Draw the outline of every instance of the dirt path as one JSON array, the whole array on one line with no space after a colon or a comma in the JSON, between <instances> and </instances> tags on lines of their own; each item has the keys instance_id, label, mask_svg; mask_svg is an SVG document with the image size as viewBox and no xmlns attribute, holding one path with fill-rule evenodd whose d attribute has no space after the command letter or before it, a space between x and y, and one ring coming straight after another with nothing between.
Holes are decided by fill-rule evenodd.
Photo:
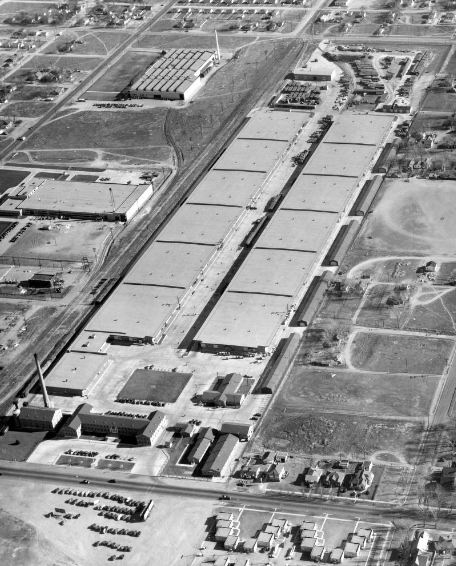
<instances>
[{"instance_id":1,"label":"dirt path","mask_svg":"<svg viewBox=\"0 0 456 566\"><path fill-rule=\"evenodd\" d=\"M355 278L357 275L357 271L363 271L371 265L376 263L393 260L403 261L404 260L416 260L425 261L430 260L444 262L449 262L456 261L456 256L438 256L432 255L428 256L410 255L401 256L393 255L388 255L375 258L367 259L353 267L346 273L346 278Z\"/></svg>"}]
</instances>

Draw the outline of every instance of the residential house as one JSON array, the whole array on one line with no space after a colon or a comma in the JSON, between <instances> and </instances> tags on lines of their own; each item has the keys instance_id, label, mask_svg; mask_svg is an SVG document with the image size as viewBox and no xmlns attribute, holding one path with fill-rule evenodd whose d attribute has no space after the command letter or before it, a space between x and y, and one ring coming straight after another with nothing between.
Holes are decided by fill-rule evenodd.
<instances>
[{"instance_id":1,"label":"residential house","mask_svg":"<svg viewBox=\"0 0 456 566\"><path fill-rule=\"evenodd\" d=\"M258 535L257 540L257 544L258 548L264 548L268 550L268 552L271 548L274 540L274 535L263 531Z\"/></svg>"},{"instance_id":2,"label":"residential house","mask_svg":"<svg viewBox=\"0 0 456 566\"><path fill-rule=\"evenodd\" d=\"M320 562L323 560L325 552L325 547L323 546L315 545L312 549L310 555L310 559L315 562Z\"/></svg>"},{"instance_id":3,"label":"residential house","mask_svg":"<svg viewBox=\"0 0 456 566\"><path fill-rule=\"evenodd\" d=\"M360 548L359 544L352 543L348 541L344 541L343 548L344 552L344 556L347 558L354 558L358 556L360 552Z\"/></svg>"},{"instance_id":4,"label":"residential house","mask_svg":"<svg viewBox=\"0 0 456 566\"><path fill-rule=\"evenodd\" d=\"M269 524L264 527L264 532L270 534L271 534L275 537L273 538L279 538L281 533L281 530L279 526L276 526L270 525Z\"/></svg>"},{"instance_id":5,"label":"residential house","mask_svg":"<svg viewBox=\"0 0 456 566\"><path fill-rule=\"evenodd\" d=\"M343 562L344 558L344 550L341 548L337 548L333 549L330 555L329 560L332 564L340 564Z\"/></svg>"},{"instance_id":6,"label":"residential house","mask_svg":"<svg viewBox=\"0 0 456 566\"><path fill-rule=\"evenodd\" d=\"M314 547L316 544L316 539L312 537L308 538L305 538L301 540L300 547L300 551L303 552L311 552Z\"/></svg>"},{"instance_id":7,"label":"residential house","mask_svg":"<svg viewBox=\"0 0 456 566\"><path fill-rule=\"evenodd\" d=\"M364 549L366 544L366 541L364 537L354 533L351 533L348 538L348 540L352 543L360 545L360 549Z\"/></svg>"},{"instance_id":8,"label":"residential house","mask_svg":"<svg viewBox=\"0 0 456 566\"><path fill-rule=\"evenodd\" d=\"M284 451L279 451L281 452L277 452L275 456L275 461L278 463L286 463L289 457L289 453Z\"/></svg>"},{"instance_id":9,"label":"residential house","mask_svg":"<svg viewBox=\"0 0 456 566\"><path fill-rule=\"evenodd\" d=\"M226 538L226 539L224 543L224 549L228 551L235 551L239 543L239 536L231 535Z\"/></svg>"},{"instance_id":10,"label":"residential house","mask_svg":"<svg viewBox=\"0 0 456 566\"><path fill-rule=\"evenodd\" d=\"M374 537L374 533L372 529L359 529L356 534L357 534L364 537L367 543L368 543L372 542Z\"/></svg>"},{"instance_id":11,"label":"residential house","mask_svg":"<svg viewBox=\"0 0 456 566\"><path fill-rule=\"evenodd\" d=\"M271 524L275 527L279 527L279 531L280 535L281 536L285 535L291 532L291 523L286 519L280 519L274 518Z\"/></svg>"},{"instance_id":12,"label":"residential house","mask_svg":"<svg viewBox=\"0 0 456 566\"><path fill-rule=\"evenodd\" d=\"M438 540L434 542L434 548L438 555L451 555L456 549L456 542L453 538L440 536Z\"/></svg>"},{"instance_id":13,"label":"residential house","mask_svg":"<svg viewBox=\"0 0 456 566\"><path fill-rule=\"evenodd\" d=\"M374 474L370 471L365 471L362 465L357 467L357 469L354 473L349 480L349 484L350 488L359 491L364 491L369 488L372 484L374 478Z\"/></svg>"},{"instance_id":14,"label":"residential house","mask_svg":"<svg viewBox=\"0 0 456 566\"><path fill-rule=\"evenodd\" d=\"M231 529L229 528L224 527L226 528L221 528L216 530L215 536L215 540L218 542L223 542L223 544L230 535L231 531Z\"/></svg>"},{"instance_id":15,"label":"residential house","mask_svg":"<svg viewBox=\"0 0 456 566\"><path fill-rule=\"evenodd\" d=\"M304 480L306 484L310 484L310 485L318 483L324 471L318 468L310 467L306 472Z\"/></svg>"},{"instance_id":16,"label":"residential house","mask_svg":"<svg viewBox=\"0 0 456 566\"><path fill-rule=\"evenodd\" d=\"M248 538L250 539L246 539L243 545L243 551L247 553L251 553L256 552L258 548L257 539L253 538Z\"/></svg>"}]
</instances>

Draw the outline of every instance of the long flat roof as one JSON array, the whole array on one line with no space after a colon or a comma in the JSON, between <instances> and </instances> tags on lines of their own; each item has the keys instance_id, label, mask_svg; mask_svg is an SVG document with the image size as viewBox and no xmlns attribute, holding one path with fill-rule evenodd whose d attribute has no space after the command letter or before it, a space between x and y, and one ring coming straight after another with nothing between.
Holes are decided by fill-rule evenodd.
<instances>
[{"instance_id":1,"label":"long flat roof","mask_svg":"<svg viewBox=\"0 0 456 566\"><path fill-rule=\"evenodd\" d=\"M319 145L309 160L305 168L306 174L345 176L358 177L362 174L376 150L376 146L368 145L345 144L329 143L325 142Z\"/></svg>"},{"instance_id":2,"label":"long flat roof","mask_svg":"<svg viewBox=\"0 0 456 566\"><path fill-rule=\"evenodd\" d=\"M236 137L239 139L254 139L291 141L298 130L307 122L306 115L299 113L288 113L266 109L261 109L254 113Z\"/></svg>"},{"instance_id":3,"label":"long flat roof","mask_svg":"<svg viewBox=\"0 0 456 566\"><path fill-rule=\"evenodd\" d=\"M371 145L376 145L380 143L391 126L392 122L394 118L390 116L358 114L349 114L345 113L340 116L335 124L330 128L325 137L325 142L330 143L341 143Z\"/></svg>"},{"instance_id":4,"label":"long flat roof","mask_svg":"<svg viewBox=\"0 0 456 566\"><path fill-rule=\"evenodd\" d=\"M223 240L241 212L238 208L234 207L188 204L184 204L158 236L157 241L175 242L214 245Z\"/></svg>"},{"instance_id":5,"label":"long flat roof","mask_svg":"<svg viewBox=\"0 0 456 566\"><path fill-rule=\"evenodd\" d=\"M34 185L35 191L28 194L28 198L20 202L17 208L56 211L75 211L87 213L108 213L113 212L126 213L149 187L149 185L126 185L110 183L91 183L46 179L38 186Z\"/></svg>"},{"instance_id":6,"label":"long flat roof","mask_svg":"<svg viewBox=\"0 0 456 566\"><path fill-rule=\"evenodd\" d=\"M267 347L272 341L290 305L290 298L281 296L226 292L221 298L194 339L205 343L255 348L260 347Z\"/></svg>"},{"instance_id":7,"label":"long flat roof","mask_svg":"<svg viewBox=\"0 0 456 566\"><path fill-rule=\"evenodd\" d=\"M317 254L295 251L266 249L258 249L254 248L250 253L228 287L228 291L244 292L286 296L292 297L303 283L315 261Z\"/></svg>"},{"instance_id":8,"label":"long flat roof","mask_svg":"<svg viewBox=\"0 0 456 566\"><path fill-rule=\"evenodd\" d=\"M265 173L269 172L280 157L286 147L288 142L284 141L249 139L240 139L236 138L230 145L215 164L213 169L224 170L255 171Z\"/></svg>"},{"instance_id":9,"label":"long flat roof","mask_svg":"<svg viewBox=\"0 0 456 566\"><path fill-rule=\"evenodd\" d=\"M182 289L127 284L122 283L95 314L93 318L89 321L85 329L94 332L103 332L111 334L122 334L133 337L155 336L177 305L180 297L183 293Z\"/></svg>"},{"instance_id":10,"label":"long flat roof","mask_svg":"<svg viewBox=\"0 0 456 566\"><path fill-rule=\"evenodd\" d=\"M303 210L312 210L334 212L339 212L343 210L347 201L349 200L357 184L357 180L350 177L344 177L312 175L303 174L298 177L281 205L280 209Z\"/></svg>"},{"instance_id":11,"label":"long flat roof","mask_svg":"<svg viewBox=\"0 0 456 566\"><path fill-rule=\"evenodd\" d=\"M200 183L187 200L187 203L200 204L206 204L226 206L232 206L245 208L259 188L261 184L266 177L265 173L258 172L238 171L233 170L225 171L211 170Z\"/></svg>"},{"instance_id":12,"label":"long flat roof","mask_svg":"<svg viewBox=\"0 0 456 566\"><path fill-rule=\"evenodd\" d=\"M88 353L71 352L65 353L44 381L48 387L57 387L66 389L77 388L83 390L87 388L108 363L108 357L101 355Z\"/></svg>"},{"instance_id":13,"label":"long flat roof","mask_svg":"<svg viewBox=\"0 0 456 566\"><path fill-rule=\"evenodd\" d=\"M275 214L256 244L255 248L266 248L280 250L292 250L310 252L318 252L328 238L330 233L339 216L340 215L326 212L286 210L279 209Z\"/></svg>"},{"instance_id":14,"label":"long flat roof","mask_svg":"<svg viewBox=\"0 0 456 566\"><path fill-rule=\"evenodd\" d=\"M145 285L152 285L185 289L191 285L216 251L216 247L212 246L183 243L154 242L145 252L125 277L124 282Z\"/></svg>"}]
</instances>

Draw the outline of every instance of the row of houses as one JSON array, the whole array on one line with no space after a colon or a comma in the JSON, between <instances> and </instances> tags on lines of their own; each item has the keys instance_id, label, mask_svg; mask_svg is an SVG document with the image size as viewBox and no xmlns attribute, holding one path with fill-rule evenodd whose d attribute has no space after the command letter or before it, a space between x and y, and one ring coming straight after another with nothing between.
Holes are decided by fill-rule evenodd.
<instances>
[{"instance_id":1,"label":"row of houses","mask_svg":"<svg viewBox=\"0 0 456 566\"><path fill-rule=\"evenodd\" d=\"M229 551L238 550L248 553L252 553L260 551L269 551L273 548L275 540L284 536L290 533L292 525L287 519L280 519L274 518L271 522L264 525L262 530L254 537L246 539L242 544L239 535L239 522L235 520L232 513L222 512L217 515L216 520L216 527L215 540L223 543L224 549Z\"/></svg>"},{"instance_id":2,"label":"row of houses","mask_svg":"<svg viewBox=\"0 0 456 566\"><path fill-rule=\"evenodd\" d=\"M364 461L357 464L354 469L342 469L336 468L322 469L317 466L309 467L304 476L304 483L309 486L319 484L325 487L337 487L346 486L347 488L362 492L369 488L373 483L374 477L372 470L373 465L371 461Z\"/></svg>"}]
</instances>

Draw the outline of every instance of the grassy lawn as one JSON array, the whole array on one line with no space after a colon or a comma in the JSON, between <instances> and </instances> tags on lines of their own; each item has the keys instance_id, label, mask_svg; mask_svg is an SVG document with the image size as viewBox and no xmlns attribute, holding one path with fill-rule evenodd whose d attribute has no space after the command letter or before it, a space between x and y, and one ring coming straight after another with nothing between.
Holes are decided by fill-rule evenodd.
<instances>
[{"instance_id":1,"label":"grassy lawn","mask_svg":"<svg viewBox=\"0 0 456 566\"><path fill-rule=\"evenodd\" d=\"M55 8L56 4L51 3L37 2L7 2L0 5L0 15L11 14L16 14L20 12L37 13L42 13L51 8Z\"/></svg>"},{"instance_id":2,"label":"grassy lawn","mask_svg":"<svg viewBox=\"0 0 456 566\"><path fill-rule=\"evenodd\" d=\"M397 416L421 416L427 413L439 378L435 377L412 379L408 376L375 374L368 374L357 372L343 371L332 368L326 369L303 368L296 365L280 393L277 405L286 410L285 415L298 415L304 412L309 408L342 410L355 413L361 410L372 415Z\"/></svg>"},{"instance_id":3,"label":"grassy lawn","mask_svg":"<svg viewBox=\"0 0 456 566\"><path fill-rule=\"evenodd\" d=\"M426 332L434 332L448 334L456 334L456 327L455 323L456 317L456 289L436 289L431 289L426 295L422 305L418 304L414 306L412 313L407 322L406 328L410 330L420 330Z\"/></svg>"},{"instance_id":4,"label":"grassy lawn","mask_svg":"<svg viewBox=\"0 0 456 566\"><path fill-rule=\"evenodd\" d=\"M423 104L422 109L426 111L446 111L451 112L454 110L456 101L456 93L452 93L438 92L430 90L425 99Z\"/></svg>"},{"instance_id":5,"label":"grassy lawn","mask_svg":"<svg viewBox=\"0 0 456 566\"><path fill-rule=\"evenodd\" d=\"M241 539L252 538L256 537L258 532L259 531L263 530L264 524L269 523L271 519L272 513L267 511L261 512L246 510L242 512L240 519L240 535Z\"/></svg>"},{"instance_id":6,"label":"grassy lawn","mask_svg":"<svg viewBox=\"0 0 456 566\"><path fill-rule=\"evenodd\" d=\"M46 125L37 133L28 139L26 143L26 149L63 149L90 148L131 149L131 145L146 147L150 145L167 145L163 130L167 109L156 108L139 113L126 110L122 112L95 112L85 111L69 115L61 119L56 119Z\"/></svg>"},{"instance_id":7,"label":"grassy lawn","mask_svg":"<svg viewBox=\"0 0 456 566\"><path fill-rule=\"evenodd\" d=\"M135 47L164 49L171 48L187 48L210 49L214 49L214 36L204 35L195 36L187 33L167 35L152 33L142 34L134 45ZM250 37L244 37L224 35L219 35L219 46L222 53L231 52L255 41L255 39ZM256 41L262 41L260 38Z\"/></svg>"},{"instance_id":8,"label":"grassy lawn","mask_svg":"<svg viewBox=\"0 0 456 566\"><path fill-rule=\"evenodd\" d=\"M29 175L29 171L16 170L6 169L0 169L0 194L3 194L6 190L19 184Z\"/></svg>"},{"instance_id":9,"label":"grassy lawn","mask_svg":"<svg viewBox=\"0 0 456 566\"><path fill-rule=\"evenodd\" d=\"M36 55L24 64L23 69L38 69L54 67L53 68L87 71L93 70L103 59L102 57L91 57L75 56L71 54L69 55Z\"/></svg>"},{"instance_id":10,"label":"grassy lawn","mask_svg":"<svg viewBox=\"0 0 456 566\"><path fill-rule=\"evenodd\" d=\"M12 115L20 117L32 118L36 118L41 116L51 109L51 103L47 102L32 102L28 101L26 102L22 102L10 103L4 108L3 113L7 115Z\"/></svg>"},{"instance_id":11,"label":"grassy lawn","mask_svg":"<svg viewBox=\"0 0 456 566\"><path fill-rule=\"evenodd\" d=\"M377 372L424 374L438 375L443 373L445 367L454 345L453 341L442 339L417 336L379 334L372 333L358 332L352 342L351 359L353 366L362 370Z\"/></svg>"},{"instance_id":12,"label":"grassy lawn","mask_svg":"<svg viewBox=\"0 0 456 566\"><path fill-rule=\"evenodd\" d=\"M129 84L132 79L143 71L157 59L157 56L150 53L136 52L132 51L127 53L112 67L95 83L91 86L89 92L119 92Z\"/></svg>"},{"instance_id":13,"label":"grassy lawn","mask_svg":"<svg viewBox=\"0 0 456 566\"><path fill-rule=\"evenodd\" d=\"M151 370L143 370L137 369L132 375L118 395L119 398L144 400L168 402L171 403L175 402L189 381L191 374L183 373L162 372Z\"/></svg>"},{"instance_id":14,"label":"grassy lawn","mask_svg":"<svg viewBox=\"0 0 456 566\"><path fill-rule=\"evenodd\" d=\"M47 431L33 431L11 430L4 435L0 437L0 460L26 461L35 448L47 435ZM15 444L18 440L19 444Z\"/></svg>"},{"instance_id":15,"label":"grassy lawn","mask_svg":"<svg viewBox=\"0 0 456 566\"><path fill-rule=\"evenodd\" d=\"M76 40L80 40L84 43L75 43L73 49L69 54L84 55L95 55L106 56L116 47L128 37L129 33L125 31L103 31L95 30L91 31L71 31L59 37L49 46L45 50L45 54L56 54L61 53L68 43Z\"/></svg>"}]
</instances>

